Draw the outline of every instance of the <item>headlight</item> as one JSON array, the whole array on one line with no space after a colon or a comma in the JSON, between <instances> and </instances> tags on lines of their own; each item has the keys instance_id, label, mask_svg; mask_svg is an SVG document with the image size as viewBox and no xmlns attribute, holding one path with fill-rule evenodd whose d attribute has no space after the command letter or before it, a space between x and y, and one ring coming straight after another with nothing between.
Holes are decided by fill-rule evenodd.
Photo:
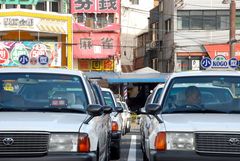
<instances>
[{"instance_id":1,"label":"headlight","mask_svg":"<svg viewBox=\"0 0 240 161\"><path fill-rule=\"evenodd\" d=\"M167 133L167 149L172 150L194 150L194 137L193 133Z\"/></svg>"},{"instance_id":2,"label":"headlight","mask_svg":"<svg viewBox=\"0 0 240 161\"><path fill-rule=\"evenodd\" d=\"M78 146L78 138L79 134L51 134L50 139L49 148L49 152L77 152Z\"/></svg>"}]
</instances>

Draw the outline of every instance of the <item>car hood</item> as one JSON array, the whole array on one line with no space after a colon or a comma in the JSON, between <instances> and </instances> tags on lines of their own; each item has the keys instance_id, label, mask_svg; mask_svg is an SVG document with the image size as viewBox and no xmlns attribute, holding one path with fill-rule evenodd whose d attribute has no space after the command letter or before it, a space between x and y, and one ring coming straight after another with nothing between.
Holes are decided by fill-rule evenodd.
<instances>
[{"instance_id":1,"label":"car hood","mask_svg":"<svg viewBox=\"0 0 240 161\"><path fill-rule=\"evenodd\" d=\"M167 132L168 131L185 131L189 132L206 131L227 131L240 132L240 127L239 129L240 123L240 114L163 114L162 117Z\"/></svg>"},{"instance_id":2,"label":"car hood","mask_svg":"<svg viewBox=\"0 0 240 161\"><path fill-rule=\"evenodd\" d=\"M0 112L0 131L38 131L59 132L78 132L83 122L86 119L87 115L85 114L65 113L61 113L39 112Z\"/></svg>"}]
</instances>

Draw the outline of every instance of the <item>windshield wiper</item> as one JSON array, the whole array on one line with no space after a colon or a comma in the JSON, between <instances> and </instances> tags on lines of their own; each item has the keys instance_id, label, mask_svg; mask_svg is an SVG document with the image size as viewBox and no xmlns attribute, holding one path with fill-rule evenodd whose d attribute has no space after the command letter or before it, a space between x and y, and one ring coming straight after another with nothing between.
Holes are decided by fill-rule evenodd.
<instances>
[{"instance_id":1,"label":"windshield wiper","mask_svg":"<svg viewBox=\"0 0 240 161\"><path fill-rule=\"evenodd\" d=\"M70 108L30 108L32 109L27 109L24 111L39 112L60 112L75 113L86 113L86 111L82 109Z\"/></svg>"}]
</instances>

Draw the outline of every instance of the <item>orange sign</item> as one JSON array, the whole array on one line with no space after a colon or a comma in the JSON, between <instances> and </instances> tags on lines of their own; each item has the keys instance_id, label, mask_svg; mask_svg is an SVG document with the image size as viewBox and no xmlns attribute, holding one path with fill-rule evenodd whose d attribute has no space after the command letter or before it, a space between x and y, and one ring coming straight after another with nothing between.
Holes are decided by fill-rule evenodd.
<instances>
[{"instance_id":1,"label":"orange sign","mask_svg":"<svg viewBox=\"0 0 240 161\"><path fill-rule=\"evenodd\" d=\"M213 59L217 56L221 55L225 57L226 59L230 59L230 45L228 44L207 44L209 45L204 45L204 47L208 53L211 59ZM235 56L239 61L240 59L240 44L236 44L234 45L235 49Z\"/></svg>"}]
</instances>

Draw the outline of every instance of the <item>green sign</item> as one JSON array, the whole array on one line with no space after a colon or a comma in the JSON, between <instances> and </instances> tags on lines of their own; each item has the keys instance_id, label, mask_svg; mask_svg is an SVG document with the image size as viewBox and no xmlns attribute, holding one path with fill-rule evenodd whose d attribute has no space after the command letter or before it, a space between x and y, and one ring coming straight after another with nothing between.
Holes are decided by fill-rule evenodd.
<instances>
[{"instance_id":1,"label":"green sign","mask_svg":"<svg viewBox=\"0 0 240 161\"><path fill-rule=\"evenodd\" d=\"M11 58L14 64L19 65L19 56L24 55L28 55L28 52L24 45L20 44L19 44L15 46L11 52Z\"/></svg>"},{"instance_id":2,"label":"green sign","mask_svg":"<svg viewBox=\"0 0 240 161\"><path fill-rule=\"evenodd\" d=\"M32 4L36 5L37 4L39 0L0 0L0 4L14 4L18 5L16 4L25 5L32 5Z\"/></svg>"}]
</instances>

